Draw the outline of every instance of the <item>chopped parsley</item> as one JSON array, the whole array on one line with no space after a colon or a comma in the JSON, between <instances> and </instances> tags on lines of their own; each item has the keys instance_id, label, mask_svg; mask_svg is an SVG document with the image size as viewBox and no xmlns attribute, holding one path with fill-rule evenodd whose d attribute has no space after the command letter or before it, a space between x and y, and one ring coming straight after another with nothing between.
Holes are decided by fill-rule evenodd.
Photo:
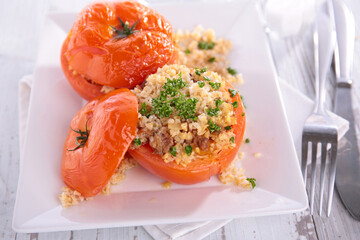
<instances>
[{"instance_id":1,"label":"chopped parsley","mask_svg":"<svg viewBox=\"0 0 360 240\"><path fill-rule=\"evenodd\" d=\"M216 83L210 82L209 81L209 85L216 90L219 90L220 86L221 88L221 83L215 82Z\"/></svg>"},{"instance_id":2,"label":"chopped parsley","mask_svg":"<svg viewBox=\"0 0 360 240\"><path fill-rule=\"evenodd\" d=\"M222 103L223 103L225 102L219 99L216 99L215 102L217 108L219 108Z\"/></svg>"},{"instance_id":3,"label":"chopped parsley","mask_svg":"<svg viewBox=\"0 0 360 240\"><path fill-rule=\"evenodd\" d=\"M216 109L209 108L211 109L206 109L207 114L212 117L214 116L218 116L218 114L220 110L221 109L215 108Z\"/></svg>"},{"instance_id":4,"label":"chopped parsley","mask_svg":"<svg viewBox=\"0 0 360 240\"><path fill-rule=\"evenodd\" d=\"M215 131L220 131L221 129L222 128L218 125L214 123L210 120L208 122L210 133L213 133Z\"/></svg>"},{"instance_id":5,"label":"chopped parsley","mask_svg":"<svg viewBox=\"0 0 360 240\"><path fill-rule=\"evenodd\" d=\"M156 114L161 118L165 117L169 117L173 112L173 110L168 100L167 101L167 96L166 92L162 91L161 90L160 95L158 98L153 98L152 101L152 109L151 114Z\"/></svg>"},{"instance_id":6,"label":"chopped parsley","mask_svg":"<svg viewBox=\"0 0 360 240\"><path fill-rule=\"evenodd\" d=\"M198 48L204 50L209 50L214 48L215 44L215 42L207 42L203 41L205 42L200 41L198 44Z\"/></svg>"},{"instance_id":7,"label":"chopped parsley","mask_svg":"<svg viewBox=\"0 0 360 240\"><path fill-rule=\"evenodd\" d=\"M242 103L244 108L246 109L246 104L245 106L243 99L244 101L244 98L241 94L240 97L243 102Z\"/></svg>"},{"instance_id":8,"label":"chopped parsley","mask_svg":"<svg viewBox=\"0 0 360 240\"><path fill-rule=\"evenodd\" d=\"M143 102L139 111L141 115L148 117L150 116L150 111L146 109L146 104L147 103Z\"/></svg>"},{"instance_id":9,"label":"chopped parsley","mask_svg":"<svg viewBox=\"0 0 360 240\"><path fill-rule=\"evenodd\" d=\"M242 116L245 116L245 113L243 111Z\"/></svg>"},{"instance_id":10,"label":"chopped parsley","mask_svg":"<svg viewBox=\"0 0 360 240\"><path fill-rule=\"evenodd\" d=\"M170 79L168 78L166 83L164 84L163 89L166 91L161 91L159 98L152 98L152 110L149 114L157 114L161 118L165 117L169 117L173 112L173 106L178 112L178 116L187 119L191 119L195 121L197 119L195 115L196 105L198 98L192 98L186 99L184 95L179 90L183 88L188 84L182 80L182 75L180 71L178 78L174 79ZM142 106L139 113L143 113L147 114L146 105ZM175 97L171 99L168 99L168 96ZM179 98L175 96L180 95Z\"/></svg>"},{"instance_id":11,"label":"chopped parsley","mask_svg":"<svg viewBox=\"0 0 360 240\"><path fill-rule=\"evenodd\" d=\"M198 84L200 88L203 88L205 85L206 84L202 81L199 81Z\"/></svg>"},{"instance_id":12,"label":"chopped parsley","mask_svg":"<svg viewBox=\"0 0 360 240\"><path fill-rule=\"evenodd\" d=\"M247 178L246 180L250 182L252 188L253 190L256 186L256 179L254 178Z\"/></svg>"},{"instance_id":13,"label":"chopped parsley","mask_svg":"<svg viewBox=\"0 0 360 240\"><path fill-rule=\"evenodd\" d=\"M231 130L232 127L231 126L227 126L223 128L226 130Z\"/></svg>"},{"instance_id":14,"label":"chopped parsley","mask_svg":"<svg viewBox=\"0 0 360 240\"><path fill-rule=\"evenodd\" d=\"M206 76L203 76L203 79L206 81L211 81L212 79Z\"/></svg>"},{"instance_id":15,"label":"chopped parsley","mask_svg":"<svg viewBox=\"0 0 360 240\"><path fill-rule=\"evenodd\" d=\"M232 75L236 75L237 73L238 72L234 69L230 67L227 68L228 73Z\"/></svg>"},{"instance_id":16,"label":"chopped parsley","mask_svg":"<svg viewBox=\"0 0 360 240\"><path fill-rule=\"evenodd\" d=\"M250 143L250 139L248 138L246 138L245 141L245 143Z\"/></svg>"},{"instance_id":17,"label":"chopped parsley","mask_svg":"<svg viewBox=\"0 0 360 240\"><path fill-rule=\"evenodd\" d=\"M164 84L163 89L165 90L166 94L172 96L170 97L175 97L178 93L180 89L187 86L187 84L186 82L182 80L182 75L180 71L179 76L179 78L175 79L170 79L168 78L166 83Z\"/></svg>"},{"instance_id":18,"label":"chopped parsley","mask_svg":"<svg viewBox=\"0 0 360 240\"><path fill-rule=\"evenodd\" d=\"M184 51L185 53L186 54L190 54L191 52L188 48Z\"/></svg>"},{"instance_id":19,"label":"chopped parsley","mask_svg":"<svg viewBox=\"0 0 360 240\"><path fill-rule=\"evenodd\" d=\"M216 58L214 57L210 57L212 58L208 59L208 62L212 63L215 62Z\"/></svg>"},{"instance_id":20,"label":"chopped parsley","mask_svg":"<svg viewBox=\"0 0 360 240\"><path fill-rule=\"evenodd\" d=\"M235 100L232 104L234 108L237 108L238 106L238 102L236 101Z\"/></svg>"},{"instance_id":21,"label":"chopped parsley","mask_svg":"<svg viewBox=\"0 0 360 240\"><path fill-rule=\"evenodd\" d=\"M219 106L220 108L220 105L225 101L219 100L221 99L216 99L215 104L216 104L216 108L212 109L214 108L207 109L206 111L209 116L218 116L218 114L220 110Z\"/></svg>"},{"instance_id":22,"label":"chopped parsley","mask_svg":"<svg viewBox=\"0 0 360 240\"><path fill-rule=\"evenodd\" d=\"M235 137L234 136L230 138L230 141L233 143L235 143Z\"/></svg>"},{"instance_id":23,"label":"chopped parsley","mask_svg":"<svg viewBox=\"0 0 360 240\"><path fill-rule=\"evenodd\" d=\"M192 151L193 150L191 145L187 145L186 147L185 145L185 152L189 157L191 155Z\"/></svg>"},{"instance_id":24,"label":"chopped parsley","mask_svg":"<svg viewBox=\"0 0 360 240\"><path fill-rule=\"evenodd\" d=\"M141 144L141 139L139 138L135 138L133 142L135 146L140 146Z\"/></svg>"},{"instance_id":25,"label":"chopped parsley","mask_svg":"<svg viewBox=\"0 0 360 240\"><path fill-rule=\"evenodd\" d=\"M171 147L170 150L170 154L175 157L177 153L176 151L176 147Z\"/></svg>"},{"instance_id":26,"label":"chopped parsley","mask_svg":"<svg viewBox=\"0 0 360 240\"><path fill-rule=\"evenodd\" d=\"M196 75L201 76L201 74L206 72L207 71L207 67L205 67L201 69L198 69L196 66L195 71Z\"/></svg>"},{"instance_id":27,"label":"chopped parsley","mask_svg":"<svg viewBox=\"0 0 360 240\"><path fill-rule=\"evenodd\" d=\"M171 104L178 112L178 116L179 116L185 119L191 119L195 121L197 120L197 117L195 115L196 108L196 104L198 101L198 99L196 98L189 98L187 99L183 96L179 96L181 97L174 98L171 100Z\"/></svg>"},{"instance_id":28,"label":"chopped parsley","mask_svg":"<svg viewBox=\"0 0 360 240\"><path fill-rule=\"evenodd\" d=\"M238 93L239 92L233 89L228 89L229 92L231 97L233 97L231 98L235 97Z\"/></svg>"}]
</instances>

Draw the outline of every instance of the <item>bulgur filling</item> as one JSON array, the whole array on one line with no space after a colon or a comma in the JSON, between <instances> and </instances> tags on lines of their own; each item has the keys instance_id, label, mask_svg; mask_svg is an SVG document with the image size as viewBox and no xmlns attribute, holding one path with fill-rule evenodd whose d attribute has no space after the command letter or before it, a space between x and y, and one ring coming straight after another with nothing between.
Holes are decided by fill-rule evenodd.
<instances>
[{"instance_id":1,"label":"bulgur filling","mask_svg":"<svg viewBox=\"0 0 360 240\"><path fill-rule=\"evenodd\" d=\"M122 182L126 177L126 171L136 166L137 166L137 162L128 154L126 154L120 163L119 166L115 172L112 176L107 185L102 189L101 193L104 195L110 195L111 193L111 187L112 185L116 185ZM69 187L65 186L64 186L62 190L62 192L59 196L60 201L62 205L62 207L67 208L67 207L79 204L81 202L86 201L91 199L93 198L87 198L81 195L78 191L70 189Z\"/></svg>"},{"instance_id":2,"label":"bulgur filling","mask_svg":"<svg viewBox=\"0 0 360 240\"><path fill-rule=\"evenodd\" d=\"M235 165L243 158L243 153L241 153L237 155L237 156L228 167L221 172L218 177L220 181L224 184L226 184L231 183L237 186L240 186L247 189L254 188L252 184L249 180L244 174L245 171L244 168L240 168Z\"/></svg>"},{"instance_id":3,"label":"bulgur filling","mask_svg":"<svg viewBox=\"0 0 360 240\"><path fill-rule=\"evenodd\" d=\"M225 83L220 75L205 68L199 69L188 68L184 65L166 65L155 74L148 76L143 88L139 86L133 90L139 101L139 110L138 133L136 138L132 147L137 147L143 144L149 143L154 150L154 153L161 155L166 163L173 161L184 166L195 158L200 159L209 157L209 152L216 155L223 149L233 148L235 145L235 136L231 127L236 123L234 108L238 107L237 102L232 103L232 96L234 97L237 93L232 93L225 89Z\"/></svg>"},{"instance_id":4,"label":"bulgur filling","mask_svg":"<svg viewBox=\"0 0 360 240\"><path fill-rule=\"evenodd\" d=\"M210 29L205 29L201 26L197 26L192 32L179 30L174 35L175 47L178 57L176 64L186 65L193 68L197 67L201 68L206 67L210 70L216 72L226 79L229 83L243 83L242 75L237 73L235 69L231 67L230 62L228 59L228 55L231 49L232 45L231 41L226 39L216 37L214 30Z\"/></svg>"}]
</instances>

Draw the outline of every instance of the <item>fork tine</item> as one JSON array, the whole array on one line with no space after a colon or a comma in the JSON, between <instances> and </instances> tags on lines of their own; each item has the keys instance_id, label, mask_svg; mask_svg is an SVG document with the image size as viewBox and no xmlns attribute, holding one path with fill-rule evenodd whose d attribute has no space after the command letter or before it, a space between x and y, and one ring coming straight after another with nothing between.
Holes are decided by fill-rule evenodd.
<instances>
[{"instance_id":1,"label":"fork tine","mask_svg":"<svg viewBox=\"0 0 360 240\"><path fill-rule=\"evenodd\" d=\"M321 157L320 176L320 201L319 212L319 216L323 215L322 214L323 195L324 189L324 182L325 170L327 154L327 142L323 142L322 144Z\"/></svg>"},{"instance_id":2,"label":"fork tine","mask_svg":"<svg viewBox=\"0 0 360 240\"><path fill-rule=\"evenodd\" d=\"M308 142L306 138L305 140L303 135L302 143L302 147L301 164L301 169L303 177L303 179L305 187L306 187L307 173L307 165L308 147Z\"/></svg>"},{"instance_id":3,"label":"fork tine","mask_svg":"<svg viewBox=\"0 0 360 240\"><path fill-rule=\"evenodd\" d=\"M315 188L316 170L317 151L317 147L318 143L316 142L312 142L312 152L311 169L311 173L310 194L311 198L310 205L310 213L313 214L314 204Z\"/></svg>"},{"instance_id":4,"label":"fork tine","mask_svg":"<svg viewBox=\"0 0 360 240\"><path fill-rule=\"evenodd\" d=\"M333 196L334 188L335 176L336 168L336 164L337 146L337 141L336 143L332 143L331 147L331 151L330 158L331 159L330 166L330 177L329 190L328 203L327 210L327 214L328 218L330 216L332 200Z\"/></svg>"}]
</instances>

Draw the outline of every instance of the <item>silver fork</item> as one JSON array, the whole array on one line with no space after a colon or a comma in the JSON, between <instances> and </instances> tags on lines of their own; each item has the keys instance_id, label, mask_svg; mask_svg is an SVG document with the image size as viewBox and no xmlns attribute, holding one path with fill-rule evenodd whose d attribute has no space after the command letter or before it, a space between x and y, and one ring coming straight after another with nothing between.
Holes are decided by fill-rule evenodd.
<instances>
[{"instance_id":1,"label":"silver fork","mask_svg":"<svg viewBox=\"0 0 360 240\"><path fill-rule=\"evenodd\" d=\"M310 194L310 213L313 215L315 190L316 168L318 145L321 145L320 185L320 203L319 214L321 217L323 200L325 172L325 168L327 156L328 146L330 146L330 173L329 192L327 204L327 215L330 215L334 186L336 165L337 141L337 128L327 113L325 106L325 84L328 71L329 71L336 39L335 36L332 7L332 1L328 0L326 5L328 16L321 14L321 11L318 12L315 21L315 27L313 36L314 46L315 74L316 101L314 111L307 119L304 125L302 137L302 158L301 169L306 187L307 171L307 166L308 146L311 142L311 171Z\"/></svg>"}]
</instances>

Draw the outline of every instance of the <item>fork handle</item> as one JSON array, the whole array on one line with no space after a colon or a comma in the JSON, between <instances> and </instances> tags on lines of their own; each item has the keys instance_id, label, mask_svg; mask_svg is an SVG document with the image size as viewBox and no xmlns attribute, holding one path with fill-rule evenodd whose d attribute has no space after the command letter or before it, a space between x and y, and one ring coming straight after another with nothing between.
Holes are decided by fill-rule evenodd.
<instances>
[{"instance_id":1,"label":"fork handle","mask_svg":"<svg viewBox=\"0 0 360 240\"><path fill-rule=\"evenodd\" d=\"M314 44L315 75L315 85L316 99L315 112L320 113L326 113L325 108L325 94L326 96L325 83L327 78L327 74L330 69L331 62L334 51L336 40L336 36L334 20L332 8L332 0L328 0L326 6L328 15L324 14L321 8L318 9L318 13L316 15L313 38Z\"/></svg>"}]
</instances>

